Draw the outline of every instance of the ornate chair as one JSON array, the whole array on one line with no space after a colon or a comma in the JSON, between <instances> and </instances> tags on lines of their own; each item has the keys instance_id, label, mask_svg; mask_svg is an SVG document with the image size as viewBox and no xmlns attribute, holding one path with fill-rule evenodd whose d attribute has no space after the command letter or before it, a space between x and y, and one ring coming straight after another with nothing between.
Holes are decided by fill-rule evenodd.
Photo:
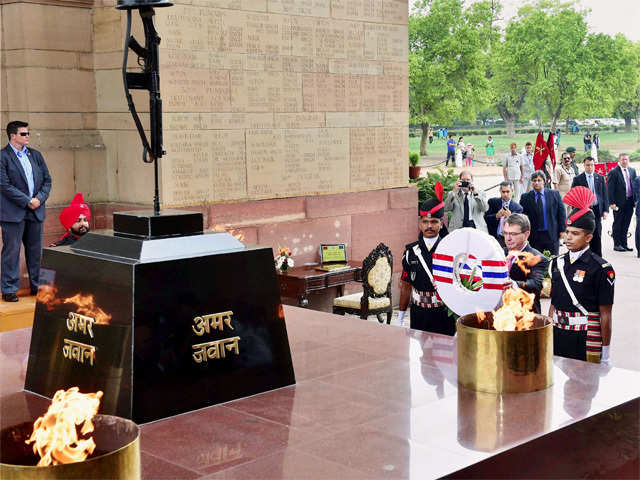
<instances>
[{"instance_id":1,"label":"ornate chair","mask_svg":"<svg viewBox=\"0 0 640 480\"><path fill-rule=\"evenodd\" d=\"M363 292L339 297L333 301L333 313L343 315L347 313L357 315L366 320L370 315L375 315L380 323L384 323L384 312L387 316L387 324L391 322L393 308L392 306L391 289L393 258L390 250L385 244L381 243L363 260L362 274Z\"/></svg>"}]
</instances>

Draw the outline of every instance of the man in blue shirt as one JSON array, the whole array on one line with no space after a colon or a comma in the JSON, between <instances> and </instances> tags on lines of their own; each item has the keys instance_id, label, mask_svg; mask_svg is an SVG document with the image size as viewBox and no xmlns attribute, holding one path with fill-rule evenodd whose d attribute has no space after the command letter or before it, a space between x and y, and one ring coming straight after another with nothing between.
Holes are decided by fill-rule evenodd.
<instances>
[{"instance_id":1,"label":"man in blue shirt","mask_svg":"<svg viewBox=\"0 0 640 480\"><path fill-rule=\"evenodd\" d=\"M566 229L566 209L558 191L544 188L546 177L543 171L538 170L532 174L531 178L533 189L521 196L520 203L524 213L529 218L531 225L530 245L541 252L548 249L554 256L558 254L560 237Z\"/></svg>"},{"instance_id":2,"label":"man in blue shirt","mask_svg":"<svg viewBox=\"0 0 640 480\"><path fill-rule=\"evenodd\" d=\"M20 246L24 244L27 269L29 274L31 295L37 293L39 279L43 224L45 216L45 203L51 190L51 177L42 155L36 150L28 148L30 135L27 122L13 121L7 125L8 145L0 151L0 225L2 229L2 244L0 282L3 300L9 302L18 302Z\"/></svg>"},{"instance_id":3,"label":"man in blue shirt","mask_svg":"<svg viewBox=\"0 0 640 480\"><path fill-rule=\"evenodd\" d=\"M453 139L453 135L449 135L448 137L447 144L447 150L446 165L447 167L449 162L450 158L453 164L455 161L455 151L457 144L457 142Z\"/></svg>"}]
</instances>

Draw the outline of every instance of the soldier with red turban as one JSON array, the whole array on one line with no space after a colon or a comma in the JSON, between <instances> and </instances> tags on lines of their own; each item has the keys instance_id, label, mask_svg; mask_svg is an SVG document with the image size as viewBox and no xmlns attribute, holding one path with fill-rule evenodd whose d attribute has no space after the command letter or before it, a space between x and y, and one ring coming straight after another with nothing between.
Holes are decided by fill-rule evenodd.
<instances>
[{"instance_id":1,"label":"soldier with red turban","mask_svg":"<svg viewBox=\"0 0 640 480\"><path fill-rule=\"evenodd\" d=\"M398 321L402 325L407 311L410 306L410 328L453 336L456 331L455 320L450 316L436 289L433 279L433 261L432 257L440 241L444 215L443 186L438 181L435 186L435 198L431 198L422 203L419 209L418 227L420 231L416 242L406 245L402 261L403 268L401 277Z\"/></svg>"},{"instance_id":2,"label":"soldier with red turban","mask_svg":"<svg viewBox=\"0 0 640 480\"><path fill-rule=\"evenodd\" d=\"M64 235L56 242L50 245L52 247L70 245L74 243L79 238L89 231L89 223L91 216L91 212L88 206L84 201L82 193L77 193L74 197L70 205L63 210L60 214L60 221L66 231Z\"/></svg>"},{"instance_id":3,"label":"soldier with red turban","mask_svg":"<svg viewBox=\"0 0 640 480\"><path fill-rule=\"evenodd\" d=\"M590 208L595 199L595 195L588 187L576 186L569 191L563 201L573 208L567 220L565 243L569 251L553 259L548 265L552 283L551 304L548 315L553 318L554 332L553 336L554 354L559 356L597 363L610 364L609 348L611 339L612 323L611 313L614 296L615 273L610 263L592 251L589 244L596 226L595 214Z\"/></svg>"}]
</instances>

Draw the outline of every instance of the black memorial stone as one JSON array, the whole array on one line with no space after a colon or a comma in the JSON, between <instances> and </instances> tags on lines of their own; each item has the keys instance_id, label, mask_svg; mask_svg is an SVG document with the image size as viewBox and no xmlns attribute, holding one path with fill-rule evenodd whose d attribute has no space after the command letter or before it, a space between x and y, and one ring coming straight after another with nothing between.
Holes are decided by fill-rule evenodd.
<instances>
[{"instance_id":1,"label":"black memorial stone","mask_svg":"<svg viewBox=\"0 0 640 480\"><path fill-rule=\"evenodd\" d=\"M295 383L290 352L271 249L267 247L246 247L226 232L155 239L132 238L93 232L84 236L72 246L43 249L41 285L38 295L25 385L25 389L51 398L56 390L78 386L82 392L104 391L100 413L118 415L142 423L258 393Z\"/></svg>"},{"instance_id":2,"label":"black memorial stone","mask_svg":"<svg viewBox=\"0 0 640 480\"><path fill-rule=\"evenodd\" d=\"M152 211L146 210L140 210L138 211L117 212L113 214L114 234L117 236L129 236L138 238L153 239L174 236L182 236L195 234L199 234L203 232L203 218L202 213L176 210L162 210L158 215L154 215Z\"/></svg>"}]
</instances>

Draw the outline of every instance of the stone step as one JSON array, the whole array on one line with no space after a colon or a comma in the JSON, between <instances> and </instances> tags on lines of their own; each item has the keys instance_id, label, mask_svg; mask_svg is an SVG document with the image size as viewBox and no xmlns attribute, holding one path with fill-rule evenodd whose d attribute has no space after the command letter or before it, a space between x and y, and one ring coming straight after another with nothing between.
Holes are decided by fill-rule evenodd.
<instances>
[{"instance_id":1,"label":"stone step","mask_svg":"<svg viewBox=\"0 0 640 480\"><path fill-rule=\"evenodd\" d=\"M0 301L0 332L32 327L36 302L36 296L21 296L18 302L8 302Z\"/></svg>"}]
</instances>

